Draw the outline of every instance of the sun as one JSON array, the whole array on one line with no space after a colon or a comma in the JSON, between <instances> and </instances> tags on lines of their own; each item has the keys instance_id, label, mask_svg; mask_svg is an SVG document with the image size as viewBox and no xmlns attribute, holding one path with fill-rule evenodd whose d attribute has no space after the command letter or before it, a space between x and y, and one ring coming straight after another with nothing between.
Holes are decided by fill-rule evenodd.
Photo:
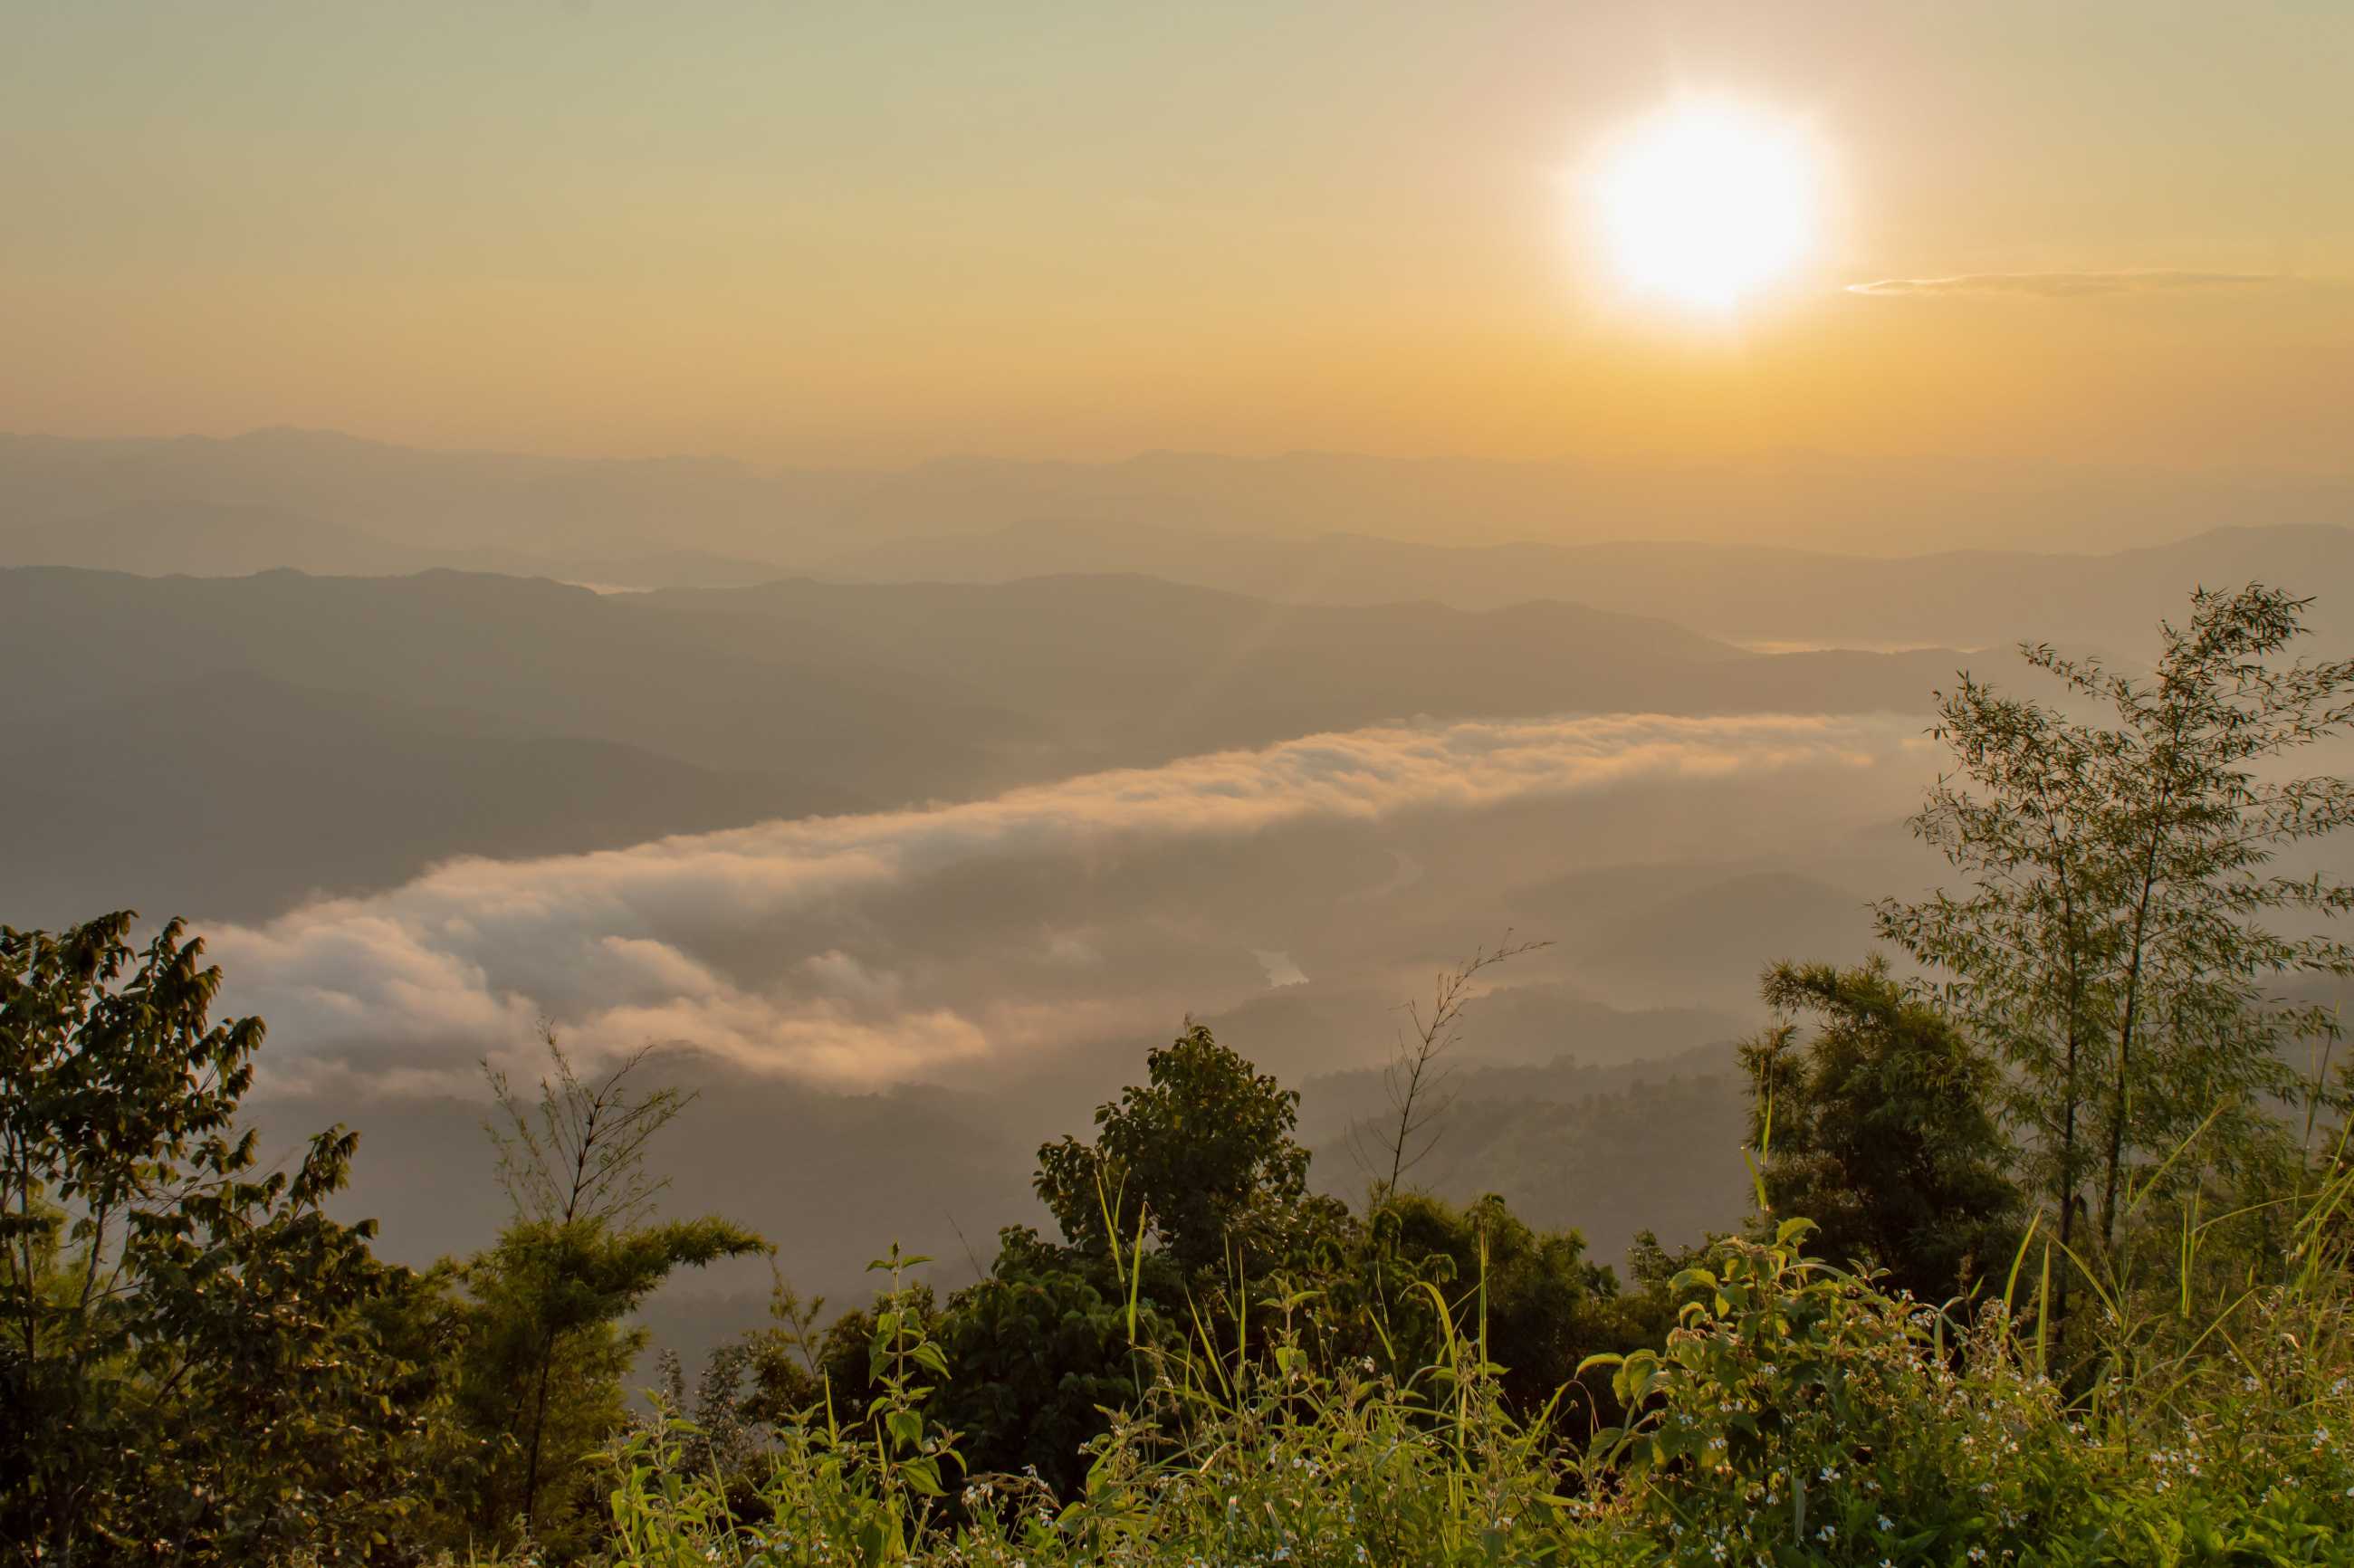
<instances>
[{"instance_id":1,"label":"sun","mask_svg":"<svg viewBox=\"0 0 2354 1568\"><path fill-rule=\"evenodd\" d=\"M1633 291L1684 308L1722 313L1788 275L1807 257L1819 228L1820 180L1816 152L1803 128L1795 122L1727 100L1681 101L1628 128L1601 149L1590 188L1596 228L1624 284Z\"/></svg>"}]
</instances>

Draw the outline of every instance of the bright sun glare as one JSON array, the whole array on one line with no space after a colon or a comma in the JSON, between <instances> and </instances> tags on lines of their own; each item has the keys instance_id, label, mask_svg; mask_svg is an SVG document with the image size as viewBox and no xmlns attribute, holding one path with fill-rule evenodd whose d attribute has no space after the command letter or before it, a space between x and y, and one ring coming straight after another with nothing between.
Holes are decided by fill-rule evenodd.
<instances>
[{"instance_id":1,"label":"bright sun glare","mask_svg":"<svg viewBox=\"0 0 2354 1568\"><path fill-rule=\"evenodd\" d=\"M1637 124L1602 149L1592 193L1600 232L1625 283L1635 291L1690 309L1725 312L1791 271L1813 246L1819 221L1819 177L1814 152L1797 124L1721 100L1676 103Z\"/></svg>"}]
</instances>

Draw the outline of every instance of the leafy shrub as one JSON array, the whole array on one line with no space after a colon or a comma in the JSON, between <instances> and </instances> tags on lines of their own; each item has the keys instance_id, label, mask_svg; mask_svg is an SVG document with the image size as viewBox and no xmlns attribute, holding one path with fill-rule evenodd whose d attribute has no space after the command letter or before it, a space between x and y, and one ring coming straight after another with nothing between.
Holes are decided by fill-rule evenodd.
<instances>
[{"instance_id":1,"label":"leafy shrub","mask_svg":"<svg viewBox=\"0 0 2354 1568\"><path fill-rule=\"evenodd\" d=\"M1208 1564L1428 1565L1732 1564L1967 1568L2032 1564L2354 1563L2354 1371L2345 1252L2323 1221L2350 1196L2342 1174L2316 1198L2288 1272L2211 1318L2197 1350L2073 1401L2041 1371L2037 1314L2000 1298L1940 1309L1805 1255L1808 1221L1785 1220L1768 1240L1727 1239L1672 1282L1683 1303L1663 1347L1600 1358L1632 1419L1573 1453L1556 1407L1516 1415L1483 1330L1485 1273L1458 1298L1423 1284L1440 1331L1439 1354L1402 1380L1368 1359L1318 1357L1312 1291L1267 1298L1257 1329L1196 1317L1187 1350L1138 1349L1150 1375L1141 1402L1083 1446L1081 1480L1066 1496L1029 1472L953 1477L956 1436L934 1417L948 1363L914 1316L879 1310L869 1355L894 1367L862 1422L847 1427L818 1412L779 1431L754 1510L738 1512L695 1459L695 1428L670 1420L642 1431L619 1455L613 1563L639 1568L921 1564L928 1568L1208 1568ZM2027 1281L2038 1308L2050 1287Z\"/></svg>"},{"instance_id":2,"label":"leafy shrub","mask_svg":"<svg viewBox=\"0 0 2354 1568\"><path fill-rule=\"evenodd\" d=\"M1597 1438L1597 1453L1638 1489L1645 1511L1661 1520L1675 1561L1901 1564L2016 1559L2028 1545L2051 1541L2091 1478L2091 1445L2067 1422L2057 1387L2017 1364L1999 1305L1967 1331L1945 1313L1801 1254L1808 1221L1784 1221L1772 1242L1727 1241L1710 1267L1687 1270L1675 1286L1691 1294L1663 1351L1639 1351L1618 1361L1615 1390L1639 1419Z\"/></svg>"}]
</instances>

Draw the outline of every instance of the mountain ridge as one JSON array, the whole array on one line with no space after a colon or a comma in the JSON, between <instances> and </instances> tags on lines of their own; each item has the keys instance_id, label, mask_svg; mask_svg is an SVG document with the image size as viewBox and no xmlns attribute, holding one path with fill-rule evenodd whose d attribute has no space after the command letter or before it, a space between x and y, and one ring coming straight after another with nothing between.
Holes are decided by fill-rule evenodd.
<instances>
[{"instance_id":1,"label":"mountain ridge","mask_svg":"<svg viewBox=\"0 0 2354 1568\"><path fill-rule=\"evenodd\" d=\"M798 567L893 538L976 533L1044 517L1303 538L1336 528L1430 544L1690 537L1731 546L1755 540L1884 556L1907 539L1937 538L2011 548L2057 540L2104 550L2189 535L2240 517L2338 524L2354 518L2354 476L2274 471L2193 472L2041 462L2000 466L1939 457L1853 459L1790 451L1683 464L1293 452L1261 456L1160 452L1096 462L977 457L877 468L757 467L721 456L597 458L420 449L334 432L277 430L227 437L86 439L0 434L0 528L56 524L125 505L260 504L437 549L494 548L577 557L627 557L676 546Z\"/></svg>"}]
</instances>

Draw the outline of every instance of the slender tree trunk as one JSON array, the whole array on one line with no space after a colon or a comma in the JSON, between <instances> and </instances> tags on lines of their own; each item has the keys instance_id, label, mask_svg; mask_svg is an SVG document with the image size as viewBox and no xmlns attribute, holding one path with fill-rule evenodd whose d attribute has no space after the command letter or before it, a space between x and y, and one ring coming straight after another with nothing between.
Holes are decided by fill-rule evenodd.
<instances>
[{"instance_id":1,"label":"slender tree trunk","mask_svg":"<svg viewBox=\"0 0 2354 1568\"><path fill-rule=\"evenodd\" d=\"M1393 1162L1384 1191L1393 1195L1397 1192L1405 1164L1404 1150L1413 1132L1412 1114L1417 1097L1426 1056L1418 1054L1409 1069L1406 1086L1399 1110L1399 1123L1393 1143Z\"/></svg>"},{"instance_id":2,"label":"slender tree trunk","mask_svg":"<svg viewBox=\"0 0 2354 1568\"><path fill-rule=\"evenodd\" d=\"M2128 969L2126 1003L2120 1028L2116 1065L2111 1097L2109 1137L2105 1160L2100 1224L2104 1251L2114 1248L2117 1199L2129 1111L2131 1052L2137 1021L2144 939L2142 927L2149 895L2145 886L2141 907L2137 913L2132 958Z\"/></svg>"},{"instance_id":3,"label":"slender tree trunk","mask_svg":"<svg viewBox=\"0 0 2354 1568\"><path fill-rule=\"evenodd\" d=\"M2140 885L2133 922L2124 1010L2120 1024L2100 1224L2104 1252L2114 1250L2116 1210L2130 1103L2131 1053L2139 1014L2148 914L2157 884L2157 863L2166 832L2166 811L2170 801L2171 778L2161 780L2140 873ZM2168 742L2168 765L2170 769L2173 747L2179 742L2180 722L2178 717Z\"/></svg>"},{"instance_id":4,"label":"slender tree trunk","mask_svg":"<svg viewBox=\"0 0 2354 1568\"><path fill-rule=\"evenodd\" d=\"M2114 1250L2117 1196L2124 1150L2126 1124L2130 1097L2129 1073L2135 1008L2130 991L2135 981L2129 980L2129 996L2121 1032L2114 1085L2111 1097L2109 1136L2103 1185L2100 1226L2104 1254Z\"/></svg>"},{"instance_id":5,"label":"slender tree trunk","mask_svg":"<svg viewBox=\"0 0 2354 1568\"><path fill-rule=\"evenodd\" d=\"M539 1354L532 1432L527 1452L524 1516L527 1533L535 1527L537 1483L557 1330L552 1323L544 1333ZM604 1107L600 1099L591 1101L576 1152L570 1187L561 1215L561 1230L567 1235L578 1216L584 1191L588 1187L589 1160L598 1140L598 1122Z\"/></svg>"},{"instance_id":6,"label":"slender tree trunk","mask_svg":"<svg viewBox=\"0 0 2354 1568\"><path fill-rule=\"evenodd\" d=\"M2074 1218L2078 1205L2076 1195L2077 1080L2078 1042L2075 1028L2072 1020L2066 1053L2067 1091L2063 1113L2061 1169L2058 1182L2060 1242L2063 1255L2070 1256ZM2055 1351L2064 1351L2070 1297L2069 1270L2063 1266L2057 1283L2052 1304Z\"/></svg>"},{"instance_id":7,"label":"slender tree trunk","mask_svg":"<svg viewBox=\"0 0 2354 1568\"><path fill-rule=\"evenodd\" d=\"M2057 1180L2060 1235L2063 1254L2068 1254L2074 1232L2079 1179L2077 1147L2079 1112L2082 1097L2080 1064L2083 1040L2084 957L2073 903L2073 890L2062 854L2057 860L2063 923L2062 950L2066 954L2067 975L2064 1073L2061 1164ZM2063 1366L2071 1297L2069 1269L2062 1267L2051 1305L2053 1318L2052 1346L2055 1357Z\"/></svg>"},{"instance_id":8,"label":"slender tree trunk","mask_svg":"<svg viewBox=\"0 0 2354 1568\"><path fill-rule=\"evenodd\" d=\"M542 1340L534 1406L534 1419L527 1453L524 1506L523 1511L526 1533L532 1531L535 1524L536 1490L551 1375L556 1334L552 1327Z\"/></svg>"}]
</instances>

